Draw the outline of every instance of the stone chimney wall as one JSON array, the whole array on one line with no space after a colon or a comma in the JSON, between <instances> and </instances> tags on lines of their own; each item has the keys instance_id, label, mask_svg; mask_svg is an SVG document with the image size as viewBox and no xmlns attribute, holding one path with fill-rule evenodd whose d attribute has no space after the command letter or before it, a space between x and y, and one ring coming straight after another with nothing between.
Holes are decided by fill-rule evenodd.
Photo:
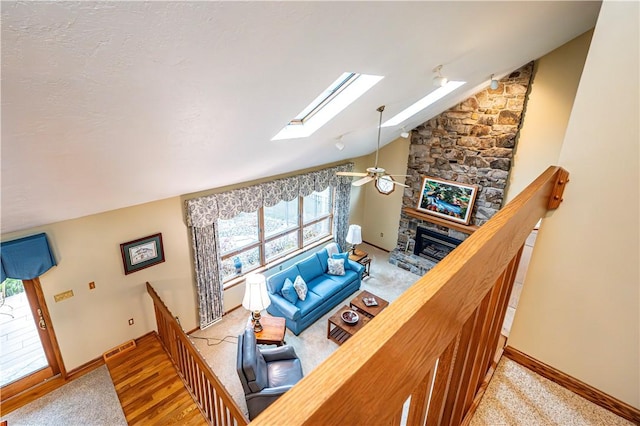
<instances>
[{"instance_id":1,"label":"stone chimney wall","mask_svg":"<svg viewBox=\"0 0 640 426\"><path fill-rule=\"evenodd\" d=\"M479 189L471 220L471 224L482 225L502 207L518 133L525 107L534 68L533 61L500 80L497 90L487 88L412 130L406 184L410 186L404 190L403 207L416 208L424 176L478 185ZM402 211L397 246L390 256L390 262L420 275L425 273L435 265L431 262L413 255L413 245L417 226L428 228L462 240L469 236L458 231L409 216Z\"/></svg>"}]
</instances>

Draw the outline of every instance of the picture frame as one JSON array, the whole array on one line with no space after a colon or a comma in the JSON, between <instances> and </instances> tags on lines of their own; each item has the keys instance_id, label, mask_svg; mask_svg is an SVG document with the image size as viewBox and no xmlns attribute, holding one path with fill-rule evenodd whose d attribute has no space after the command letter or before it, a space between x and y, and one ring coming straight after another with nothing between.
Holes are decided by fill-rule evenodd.
<instances>
[{"instance_id":1,"label":"picture frame","mask_svg":"<svg viewBox=\"0 0 640 426\"><path fill-rule=\"evenodd\" d=\"M420 193L418 204L416 209L425 213L459 223L466 225L470 224L473 208L476 200L478 189L478 185L472 185L430 177L424 177Z\"/></svg>"},{"instance_id":2,"label":"picture frame","mask_svg":"<svg viewBox=\"0 0 640 426\"><path fill-rule=\"evenodd\" d=\"M157 233L152 235L124 243L120 244L121 251L125 275L156 265L165 261L162 237L162 233Z\"/></svg>"}]
</instances>

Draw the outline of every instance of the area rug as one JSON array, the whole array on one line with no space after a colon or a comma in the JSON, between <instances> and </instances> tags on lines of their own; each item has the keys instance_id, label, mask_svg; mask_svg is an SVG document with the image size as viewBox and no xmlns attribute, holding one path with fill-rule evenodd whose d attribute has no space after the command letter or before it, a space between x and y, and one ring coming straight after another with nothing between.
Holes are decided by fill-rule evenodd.
<instances>
[{"instance_id":1,"label":"area rug","mask_svg":"<svg viewBox=\"0 0 640 426\"><path fill-rule=\"evenodd\" d=\"M193 342L239 407L247 414L247 409L243 390L236 371L237 336L244 331L249 313L241 307L225 315L221 321L206 329L195 332L191 336ZM371 264L370 275L362 281L361 290L366 290L390 302L397 298L420 277L388 263L388 253L374 247L363 244L357 247L367 252L372 260ZM327 319L343 305L348 305L355 292L297 336L287 329L285 339L286 343L293 346L302 364L304 374L307 375L340 346L327 339Z\"/></svg>"},{"instance_id":2,"label":"area rug","mask_svg":"<svg viewBox=\"0 0 640 426\"><path fill-rule=\"evenodd\" d=\"M103 365L97 369L6 415L2 415L1 420L5 420L12 426L84 425L109 426L127 425L126 420L107 368Z\"/></svg>"}]
</instances>

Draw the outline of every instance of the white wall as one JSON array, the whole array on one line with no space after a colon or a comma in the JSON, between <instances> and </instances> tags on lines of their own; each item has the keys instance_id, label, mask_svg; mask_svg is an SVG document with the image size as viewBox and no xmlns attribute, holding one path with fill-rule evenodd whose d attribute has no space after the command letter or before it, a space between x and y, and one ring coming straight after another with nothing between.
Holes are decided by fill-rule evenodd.
<instances>
[{"instance_id":1,"label":"white wall","mask_svg":"<svg viewBox=\"0 0 640 426\"><path fill-rule=\"evenodd\" d=\"M596 27L558 162L572 174L561 207L543 221L530 264L509 340L510 345L635 407L640 407L640 277L638 267L640 226L639 123L639 21L640 5L636 2L612 2L604 1Z\"/></svg>"}]
</instances>

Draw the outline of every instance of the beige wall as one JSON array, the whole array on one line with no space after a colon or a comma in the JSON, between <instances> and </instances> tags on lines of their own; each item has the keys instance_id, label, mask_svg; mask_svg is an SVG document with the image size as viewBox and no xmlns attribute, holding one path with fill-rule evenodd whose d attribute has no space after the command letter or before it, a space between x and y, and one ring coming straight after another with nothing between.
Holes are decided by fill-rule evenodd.
<instances>
[{"instance_id":1,"label":"beige wall","mask_svg":"<svg viewBox=\"0 0 640 426\"><path fill-rule=\"evenodd\" d=\"M570 114L592 35L592 31L589 31L537 60L522 127L519 135L505 199L506 202L510 201L549 166L557 164Z\"/></svg>"},{"instance_id":2,"label":"beige wall","mask_svg":"<svg viewBox=\"0 0 640 426\"><path fill-rule=\"evenodd\" d=\"M184 330L191 330L199 326L197 310L197 293L194 275L190 234L184 220L184 199L223 191L260 182L259 180L112 211L2 235L4 241L46 231L59 264L40 277L46 302L50 312L66 369L71 370L100 356L107 350L130 339L138 337L156 328L152 303L146 292L145 282L149 281L156 289L173 314L179 317ZM162 233L166 262L128 275L123 272L120 244L158 232ZM224 291L224 312L240 306L244 293L244 284ZM56 303L53 295L72 289L75 297ZM359 191L355 190L352 202L354 212L363 211L358 208ZM365 161L362 157L355 160L354 170L361 170L359 161ZM315 170L316 168L277 176L282 177ZM88 284L91 280L97 284L95 290L89 290ZM128 326L128 318L134 318L134 326ZM351 223L362 223L361 217Z\"/></svg>"},{"instance_id":3,"label":"beige wall","mask_svg":"<svg viewBox=\"0 0 640 426\"><path fill-rule=\"evenodd\" d=\"M155 328L152 304L146 293L145 282L151 282L186 330L196 328L196 306L189 238L183 219L181 200L177 197L161 201L57 223L22 232L3 235L2 239L7 240L46 231L59 265L39 277L67 371L73 369L99 356L108 349L130 339L138 337ZM166 262L128 275L124 274L119 244L159 232L162 233ZM55 303L53 295L72 289L75 297ZM93 280L97 287L90 291L88 284ZM134 326L128 326L128 318L134 318Z\"/></svg>"},{"instance_id":4,"label":"beige wall","mask_svg":"<svg viewBox=\"0 0 640 426\"><path fill-rule=\"evenodd\" d=\"M512 346L635 407L640 407L640 280L638 267L640 226L639 123L639 29L638 20L640 5L636 2L610 2L604 1L596 26L558 162L572 174L561 207L543 220L528 270L509 341Z\"/></svg>"},{"instance_id":5,"label":"beige wall","mask_svg":"<svg viewBox=\"0 0 640 426\"><path fill-rule=\"evenodd\" d=\"M350 202L349 223L352 224L363 224L365 215L364 210L365 190L361 187L352 187ZM361 172L365 171L367 167L371 167L369 156L363 156L350 160L354 163L353 172Z\"/></svg>"},{"instance_id":6,"label":"beige wall","mask_svg":"<svg viewBox=\"0 0 640 426\"><path fill-rule=\"evenodd\" d=\"M396 248L404 187L396 186L395 190L389 195L382 195L375 188L374 183L368 183L362 190L364 194L363 204L364 216L361 222L362 226L363 240L378 247L390 251ZM379 149L379 166L385 169L389 174L402 175L406 174L410 143L409 139L399 138ZM375 164L375 152L367 157L369 168ZM404 184L405 177L399 176L393 179Z\"/></svg>"}]
</instances>

